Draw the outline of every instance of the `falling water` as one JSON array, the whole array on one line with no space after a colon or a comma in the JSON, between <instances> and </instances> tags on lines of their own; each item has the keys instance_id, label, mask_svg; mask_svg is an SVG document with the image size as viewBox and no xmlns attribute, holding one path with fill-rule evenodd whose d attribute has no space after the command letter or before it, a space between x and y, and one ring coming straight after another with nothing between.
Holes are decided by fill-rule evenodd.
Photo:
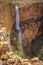
<instances>
[{"instance_id":1,"label":"falling water","mask_svg":"<svg viewBox=\"0 0 43 65\"><path fill-rule=\"evenodd\" d=\"M16 8L16 29L19 30L20 30L19 21L19 9L17 5Z\"/></svg>"},{"instance_id":2,"label":"falling water","mask_svg":"<svg viewBox=\"0 0 43 65\"><path fill-rule=\"evenodd\" d=\"M18 36L19 42L23 41L22 40L22 34L19 23L19 9L17 5L16 8L16 29L19 31Z\"/></svg>"},{"instance_id":3,"label":"falling water","mask_svg":"<svg viewBox=\"0 0 43 65\"><path fill-rule=\"evenodd\" d=\"M19 41L21 44L22 40L22 33L20 29L19 34Z\"/></svg>"}]
</instances>

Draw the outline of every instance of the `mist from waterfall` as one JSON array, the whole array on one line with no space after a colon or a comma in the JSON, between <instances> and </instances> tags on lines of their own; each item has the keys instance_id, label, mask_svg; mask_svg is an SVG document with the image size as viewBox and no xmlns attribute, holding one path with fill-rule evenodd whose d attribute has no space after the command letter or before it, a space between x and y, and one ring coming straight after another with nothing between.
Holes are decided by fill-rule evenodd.
<instances>
[{"instance_id":1,"label":"mist from waterfall","mask_svg":"<svg viewBox=\"0 0 43 65\"><path fill-rule=\"evenodd\" d=\"M18 39L21 44L22 40L22 32L21 31L19 21L20 23L19 18L19 9L17 5L16 6L16 28L19 32L18 35Z\"/></svg>"}]
</instances>

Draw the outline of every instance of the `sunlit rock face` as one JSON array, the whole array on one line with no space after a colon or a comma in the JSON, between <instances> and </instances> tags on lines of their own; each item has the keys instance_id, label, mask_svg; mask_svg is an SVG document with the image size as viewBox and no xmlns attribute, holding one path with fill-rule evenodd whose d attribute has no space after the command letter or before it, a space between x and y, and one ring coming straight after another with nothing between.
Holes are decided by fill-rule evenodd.
<instances>
[{"instance_id":1,"label":"sunlit rock face","mask_svg":"<svg viewBox=\"0 0 43 65\"><path fill-rule=\"evenodd\" d=\"M42 7L43 3L35 3L29 6L30 15L30 18L28 19L33 18L39 17L43 16L43 5Z\"/></svg>"},{"instance_id":2,"label":"sunlit rock face","mask_svg":"<svg viewBox=\"0 0 43 65\"><path fill-rule=\"evenodd\" d=\"M7 27L7 31L9 35L14 21L14 19L12 15L13 15L12 11L14 11L14 9L12 9L12 5L5 2L1 2L0 0L0 21L4 24L2 25ZM13 6L13 8L14 8L14 7Z\"/></svg>"},{"instance_id":3,"label":"sunlit rock face","mask_svg":"<svg viewBox=\"0 0 43 65\"><path fill-rule=\"evenodd\" d=\"M33 3L33 4L25 6L25 7L20 8L20 20L22 21L26 21L28 19L36 18L42 16L43 14L43 3Z\"/></svg>"}]
</instances>

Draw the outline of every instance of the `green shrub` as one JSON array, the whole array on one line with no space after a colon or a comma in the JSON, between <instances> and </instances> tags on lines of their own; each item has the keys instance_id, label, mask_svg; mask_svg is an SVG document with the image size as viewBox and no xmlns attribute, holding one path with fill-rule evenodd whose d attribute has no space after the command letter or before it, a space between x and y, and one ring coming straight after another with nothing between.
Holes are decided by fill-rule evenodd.
<instances>
[{"instance_id":1,"label":"green shrub","mask_svg":"<svg viewBox=\"0 0 43 65\"><path fill-rule=\"evenodd\" d=\"M11 41L10 40L11 44L12 45L16 48L12 49L14 50L14 54L22 57L26 57L25 56L23 52L22 43L19 43L18 39L18 35L19 31L17 30L12 30L10 37ZM13 39L16 38L15 40Z\"/></svg>"}]
</instances>

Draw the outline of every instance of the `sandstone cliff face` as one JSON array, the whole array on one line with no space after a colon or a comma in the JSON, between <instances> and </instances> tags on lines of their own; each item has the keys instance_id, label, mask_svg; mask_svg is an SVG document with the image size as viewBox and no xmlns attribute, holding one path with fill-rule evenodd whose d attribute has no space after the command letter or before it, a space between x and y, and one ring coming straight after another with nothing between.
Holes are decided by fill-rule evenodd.
<instances>
[{"instance_id":1,"label":"sandstone cliff face","mask_svg":"<svg viewBox=\"0 0 43 65\"><path fill-rule=\"evenodd\" d=\"M35 3L31 5L30 5L29 9L30 13L30 18L32 15L32 18L39 17L43 16L43 5L42 7L43 3Z\"/></svg>"},{"instance_id":2,"label":"sandstone cliff face","mask_svg":"<svg viewBox=\"0 0 43 65\"><path fill-rule=\"evenodd\" d=\"M6 25L7 29L9 35L11 30L14 20L14 19L12 15L12 8L11 4L6 3L2 2L0 2L0 22L2 22L5 27Z\"/></svg>"},{"instance_id":3,"label":"sandstone cliff face","mask_svg":"<svg viewBox=\"0 0 43 65\"><path fill-rule=\"evenodd\" d=\"M23 22L24 19L25 22L28 18L29 19L40 17L43 15L43 3L35 3L21 8L20 9L20 18Z\"/></svg>"}]
</instances>

